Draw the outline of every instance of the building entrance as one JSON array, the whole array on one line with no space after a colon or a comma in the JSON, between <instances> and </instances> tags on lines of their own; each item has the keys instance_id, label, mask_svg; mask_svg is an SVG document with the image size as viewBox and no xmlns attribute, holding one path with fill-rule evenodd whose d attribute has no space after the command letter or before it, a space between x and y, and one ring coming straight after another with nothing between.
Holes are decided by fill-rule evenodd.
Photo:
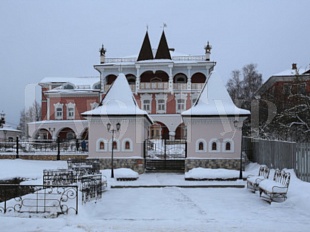
<instances>
[{"instance_id":1,"label":"building entrance","mask_svg":"<svg viewBox=\"0 0 310 232\"><path fill-rule=\"evenodd\" d=\"M187 156L187 144L186 140L177 140L155 139L149 139L145 141L145 148L144 152L145 164L145 169L155 171L184 171L185 167L185 159Z\"/></svg>"}]
</instances>

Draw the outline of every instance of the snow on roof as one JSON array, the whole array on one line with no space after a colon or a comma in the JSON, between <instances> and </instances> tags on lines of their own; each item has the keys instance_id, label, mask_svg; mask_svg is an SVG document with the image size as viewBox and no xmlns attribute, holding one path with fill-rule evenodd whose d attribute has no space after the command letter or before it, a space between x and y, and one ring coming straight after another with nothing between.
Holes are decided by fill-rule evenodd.
<instances>
[{"instance_id":1,"label":"snow on roof","mask_svg":"<svg viewBox=\"0 0 310 232\"><path fill-rule=\"evenodd\" d=\"M296 75L300 74L299 75L304 73L305 71L306 73L306 70L302 68L301 68L297 70L293 69L289 69L273 75L274 76L289 76Z\"/></svg>"},{"instance_id":2,"label":"snow on roof","mask_svg":"<svg viewBox=\"0 0 310 232\"><path fill-rule=\"evenodd\" d=\"M6 131L17 132L21 132L21 130L18 130L13 128L9 125L5 124L4 126L0 128L1 131Z\"/></svg>"},{"instance_id":3,"label":"snow on roof","mask_svg":"<svg viewBox=\"0 0 310 232\"><path fill-rule=\"evenodd\" d=\"M210 116L231 115L248 115L251 113L247 110L241 109L235 106L225 86L220 77L216 72L212 72L203 88L203 89L198 98L194 106L187 110L182 112L182 116L198 115L203 116Z\"/></svg>"},{"instance_id":4,"label":"snow on roof","mask_svg":"<svg viewBox=\"0 0 310 232\"><path fill-rule=\"evenodd\" d=\"M71 83L77 86L82 86L89 85L91 86L100 81L99 75L98 77L46 77L42 79L39 83L39 84L50 83Z\"/></svg>"},{"instance_id":5,"label":"snow on roof","mask_svg":"<svg viewBox=\"0 0 310 232\"><path fill-rule=\"evenodd\" d=\"M92 110L83 113L82 116L88 116L111 115L143 115L147 116L150 121L152 121L149 117L147 112L139 108L136 102L127 80L124 74L120 73L107 93L105 97L101 103L98 107Z\"/></svg>"}]
</instances>

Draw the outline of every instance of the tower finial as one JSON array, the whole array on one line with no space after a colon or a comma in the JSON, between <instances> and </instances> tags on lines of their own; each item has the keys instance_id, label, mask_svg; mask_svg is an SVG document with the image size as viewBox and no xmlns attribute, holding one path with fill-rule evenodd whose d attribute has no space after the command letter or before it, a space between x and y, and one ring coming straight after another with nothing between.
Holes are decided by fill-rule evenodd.
<instances>
[{"instance_id":1,"label":"tower finial","mask_svg":"<svg viewBox=\"0 0 310 232\"><path fill-rule=\"evenodd\" d=\"M165 23L163 23L163 31L166 26L167 28L167 24Z\"/></svg>"},{"instance_id":2,"label":"tower finial","mask_svg":"<svg viewBox=\"0 0 310 232\"><path fill-rule=\"evenodd\" d=\"M103 43L102 46L99 50L100 54L100 63L105 63L105 58L106 48L105 50Z\"/></svg>"},{"instance_id":3,"label":"tower finial","mask_svg":"<svg viewBox=\"0 0 310 232\"><path fill-rule=\"evenodd\" d=\"M209 43L209 41L208 41L206 46L204 47L205 51L205 55L206 61L210 61L210 56L212 47Z\"/></svg>"}]
</instances>

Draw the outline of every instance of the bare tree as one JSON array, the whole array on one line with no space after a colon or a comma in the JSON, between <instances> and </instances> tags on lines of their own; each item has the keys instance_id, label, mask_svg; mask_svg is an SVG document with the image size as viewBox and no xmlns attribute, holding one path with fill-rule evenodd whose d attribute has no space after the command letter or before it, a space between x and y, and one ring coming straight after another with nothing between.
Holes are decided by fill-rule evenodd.
<instances>
[{"instance_id":1,"label":"bare tree","mask_svg":"<svg viewBox=\"0 0 310 232\"><path fill-rule=\"evenodd\" d=\"M241 72L240 70L236 70L232 71L232 78L228 80L226 86L229 93L236 106L246 109L251 110L252 105L251 104L254 98L256 91L261 87L262 83L262 75L257 70L257 64L248 64L243 67ZM251 130L251 124L249 117L244 124L244 133L249 134ZM241 77L242 74L242 79Z\"/></svg>"},{"instance_id":2,"label":"bare tree","mask_svg":"<svg viewBox=\"0 0 310 232\"><path fill-rule=\"evenodd\" d=\"M28 128L27 124L30 122L39 121L41 120L41 108L40 104L36 101L34 101L32 106L27 109L22 110L20 113L20 120L19 124L18 129L22 131L22 137L27 138L28 134Z\"/></svg>"},{"instance_id":3,"label":"bare tree","mask_svg":"<svg viewBox=\"0 0 310 232\"><path fill-rule=\"evenodd\" d=\"M227 84L226 85L228 91L235 104L239 107L241 106L241 104L240 100L243 93L242 88L242 82L240 78L241 72L240 74L240 70L235 70L233 71L232 72L232 78L228 80Z\"/></svg>"},{"instance_id":4,"label":"bare tree","mask_svg":"<svg viewBox=\"0 0 310 232\"><path fill-rule=\"evenodd\" d=\"M249 65L245 65L242 69L242 76L243 78L241 80L241 72L240 70L236 70L232 71L232 78L228 80L227 84L226 85L228 91L235 104L240 107L251 110L251 102L253 99L256 91L261 87L262 83L262 74L258 73L257 69L256 71L257 65L255 64L247 64Z\"/></svg>"}]
</instances>

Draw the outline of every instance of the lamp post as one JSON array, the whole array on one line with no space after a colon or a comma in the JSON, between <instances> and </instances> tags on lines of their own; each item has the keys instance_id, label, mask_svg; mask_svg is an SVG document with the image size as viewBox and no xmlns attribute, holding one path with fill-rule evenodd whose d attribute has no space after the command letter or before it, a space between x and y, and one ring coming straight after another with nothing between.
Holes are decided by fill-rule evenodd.
<instances>
[{"instance_id":1,"label":"lamp post","mask_svg":"<svg viewBox=\"0 0 310 232\"><path fill-rule=\"evenodd\" d=\"M243 168L242 155L242 146L243 142L242 141L243 141L242 134L242 126L239 125L239 121L234 121L234 124L235 128L239 129L241 130L241 146L240 150L241 148L240 155L240 160L239 175L239 179L243 179L243 173L242 166Z\"/></svg>"},{"instance_id":2,"label":"lamp post","mask_svg":"<svg viewBox=\"0 0 310 232\"><path fill-rule=\"evenodd\" d=\"M3 126L5 123L5 115L2 111L0 114L0 127L3 128Z\"/></svg>"},{"instance_id":3,"label":"lamp post","mask_svg":"<svg viewBox=\"0 0 310 232\"><path fill-rule=\"evenodd\" d=\"M114 129L112 128L111 130L111 123L107 123L107 129L109 133L112 133L112 144L111 159L111 178L114 178L114 166L113 162L114 156L113 157L114 145L114 135L116 131L117 133L120 129L121 124L119 123L116 124L116 129Z\"/></svg>"}]
</instances>

